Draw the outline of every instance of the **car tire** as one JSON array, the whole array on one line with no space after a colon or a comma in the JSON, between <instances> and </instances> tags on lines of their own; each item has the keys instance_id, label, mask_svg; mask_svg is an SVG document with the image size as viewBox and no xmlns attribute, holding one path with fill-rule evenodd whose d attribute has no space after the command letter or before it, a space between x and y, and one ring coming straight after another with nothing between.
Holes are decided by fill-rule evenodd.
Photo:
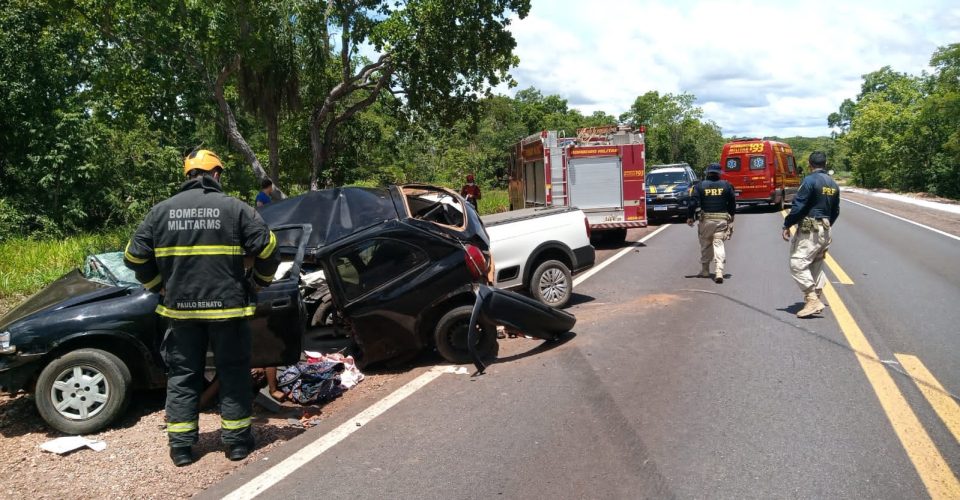
<instances>
[{"instance_id":1,"label":"car tire","mask_svg":"<svg viewBox=\"0 0 960 500\"><path fill-rule=\"evenodd\" d=\"M76 435L93 433L103 429L123 413L129 404L132 385L132 376L126 364L116 356L108 352L96 349L79 349L65 354L51 361L41 372L37 381L35 392L36 406L43 419L52 427L64 433Z\"/></svg>"},{"instance_id":2,"label":"car tire","mask_svg":"<svg viewBox=\"0 0 960 500\"><path fill-rule=\"evenodd\" d=\"M543 304L556 308L561 308L568 303L572 294L573 283L571 270L563 263L556 260L549 260L540 264L532 274L528 287L531 296Z\"/></svg>"},{"instance_id":3,"label":"car tire","mask_svg":"<svg viewBox=\"0 0 960 500\"><path fill-rule=\"evenodd\" d=\"M336 308L332 301L332 296L328 293L321 298L318 306L311 320L311 326L330 326L335 324L335 316Z\"/></svg>"},{"instance_id":4,"label":"car tire","mask_svg":"<svg viewBox=\"0 0 960 500\"><path fill-rule=\"evenodd\" d=\"M443 358L451 363L464 364L472 361L467 345L467 331L473 309L472 305L457 306L443 315L436 325L434 338L436 349ZM478 325L480 336L477 343L476 349L481 358L495 357L498 352L498 345L495 327Z\"/></svg>"}]
</instances>

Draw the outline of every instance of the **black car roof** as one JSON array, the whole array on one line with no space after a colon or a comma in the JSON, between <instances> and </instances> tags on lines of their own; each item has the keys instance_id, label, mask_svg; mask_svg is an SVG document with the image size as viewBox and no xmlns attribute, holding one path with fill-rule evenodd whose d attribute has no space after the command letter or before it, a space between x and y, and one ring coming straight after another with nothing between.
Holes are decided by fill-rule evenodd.
<instances>
[{"instance_id":1,"label":"black car roof","mask_svg":"<svg viewBox=\"0 0 960 500\"><path fill-rule=\"evenodd\" d=\"M311 224L313 229L306 246L307 254L315 254L317 249L370 227L391 220L399 219L401 215L392 192L396 188L376 188L343 187L310 192L261 207L260 213L270 228L286 224Z\"/></svg>"}]
</instances>

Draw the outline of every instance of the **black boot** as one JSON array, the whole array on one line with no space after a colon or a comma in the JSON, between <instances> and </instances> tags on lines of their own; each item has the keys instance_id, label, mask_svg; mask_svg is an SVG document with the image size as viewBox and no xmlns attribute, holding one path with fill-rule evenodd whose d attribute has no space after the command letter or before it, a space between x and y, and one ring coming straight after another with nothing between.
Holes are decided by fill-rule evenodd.
<instances>
[{"instance_id":1,"label":"black boot","mask_svg":"<svg viewBox=\"0 0 960 500\"><path fill-rule=\"evenodd\" d=\"M192 451L192 447L188 446L183 447L170 447L170 456L175 466L180 467L188 465L195 461Z\"/></svg>"},{"instance_id":2,"label":"black boot","mask_svg":"<svg viewBox=\"0 0 960 500\"><path fill-rule=\"evenodd\" d=\"M245 459L255 448L255 443L252 437L251 438L243 442L228 445L228 449L225 454L228 459L232 461L237 461Z\"/></svg>"}]
</instances>

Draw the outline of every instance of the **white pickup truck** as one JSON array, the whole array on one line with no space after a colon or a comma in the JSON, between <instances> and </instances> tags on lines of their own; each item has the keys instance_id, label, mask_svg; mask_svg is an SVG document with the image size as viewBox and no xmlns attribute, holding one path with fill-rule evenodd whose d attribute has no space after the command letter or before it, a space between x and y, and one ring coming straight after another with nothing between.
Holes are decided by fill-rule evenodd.
<instances>
[{"instance_id":1,"label":"white pickup truck","mask_svg":"<svg viewBox=\"0 0 960 500\"><path fill-rule=\"evenodd\" d=\"M495 286L499 288L525 288L533 298L547 305L559 308L567 304L572 294L574 273L590 267L595 263L595 252L589 241L589 224L584 212L574 207L548 207L516 210L481 217L490 239L490 247L495 266Z\"/></svg>"}]
</instances>

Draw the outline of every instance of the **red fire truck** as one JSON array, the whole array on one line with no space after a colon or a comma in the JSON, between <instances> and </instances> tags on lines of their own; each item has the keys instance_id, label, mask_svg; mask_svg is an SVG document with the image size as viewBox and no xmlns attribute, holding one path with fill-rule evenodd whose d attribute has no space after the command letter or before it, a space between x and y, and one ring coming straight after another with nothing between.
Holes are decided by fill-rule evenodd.
<instances>
[{"instance_id":1,"label":"red fire truck","mask_svg":"<svg viewBox=\"0 0 960 500\"><path fill-rule=\"evenodd\" d=\"M555 131L543 131L527 137L512 147L509 162L510 181L509 188L511 209L544 206L577 206L587 215L592 232L603 231L612 239L624 240L628 228L647 227L645 195L645 158L643 130L634 131L626 127L595 127L578 130L577 137L563 137Z\"/></svg>"}]
</instances>

